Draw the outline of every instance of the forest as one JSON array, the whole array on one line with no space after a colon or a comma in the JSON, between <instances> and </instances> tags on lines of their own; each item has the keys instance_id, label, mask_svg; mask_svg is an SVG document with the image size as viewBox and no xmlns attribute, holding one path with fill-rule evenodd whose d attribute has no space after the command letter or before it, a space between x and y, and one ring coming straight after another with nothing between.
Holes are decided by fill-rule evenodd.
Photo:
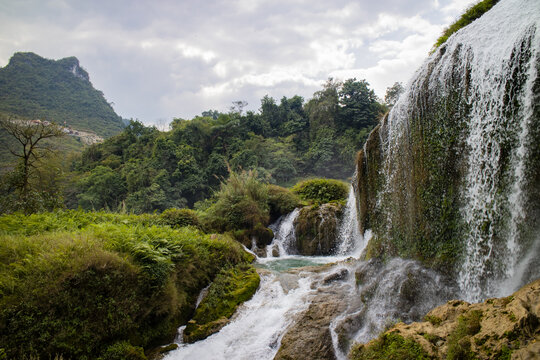
<instances>
[{"instance_id":1,"label":"forest","mask_svg":"<svg viewBox=\"0 0 540 360\"><path fill-rule=\"evenodd\" d=\"M28 168L28 183L34 194L31 198L47 200L30 203L21 200L20 173L25 171L20 163L4 174L2 193L3 212L21 211L20 204L25 204L24 211L29 212L59 208L118 211L138 214L164 211L169 208L206 207L205 202L228 177L230 172L252 171L260 182L290 187L300 180L312 177L326 177L346 180L353 174L355 157L371 130L399 95L402 86L398 83L388 90L386 103L378 99L365 80L350 79L343 82L330 79L306 102L301 96L283 97L279 102L268 95L262 98L259 112L244 111L245 102L235 101L227 114L210 109L189 120L177 118L173 120L168 131L162 131L133 120L118 134L100 143L86 148L81 154L69 155L65 151L48 154ZM13 152L22 151L19 144Z\"/></svg>"}]
</instances>

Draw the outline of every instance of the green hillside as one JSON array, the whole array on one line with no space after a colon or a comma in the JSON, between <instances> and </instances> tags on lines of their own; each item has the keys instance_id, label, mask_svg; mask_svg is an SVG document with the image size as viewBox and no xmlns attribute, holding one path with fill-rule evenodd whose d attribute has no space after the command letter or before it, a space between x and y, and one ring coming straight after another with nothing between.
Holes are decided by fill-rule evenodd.
<instances>
[{"instance_id":1,"label":"green hillside","mask_svg":"<svg viewBox=\"0 0 540 360\"><path fill-rule=\"evenodd\" d=\"M15 53L6 67L0 69L0 112L31 119L43 119L55 122L62 125L66 124L78 130L91 131L102 137L109 137L121 131L124 126L122 120L114 111L103 95L101 91L94 89L89 79L88 73L80 67L78 59L74 57L70 57L55 61L43 58L33 53Z\"/></svg>"}]
</instances>

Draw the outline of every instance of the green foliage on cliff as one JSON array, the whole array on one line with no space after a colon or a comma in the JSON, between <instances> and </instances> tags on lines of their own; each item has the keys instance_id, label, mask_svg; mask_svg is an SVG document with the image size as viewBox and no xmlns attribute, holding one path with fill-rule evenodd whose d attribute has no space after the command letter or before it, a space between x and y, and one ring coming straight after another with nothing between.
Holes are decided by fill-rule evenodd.
<instances>
[{"instance_id":1,"label":"green foliage on cliff","mask_svg":"<svg viewBox=\"0 0 540 360\"><path fill-rule=\"evenodd\" d=\"M257 272L251 265L245 264L240 265L229 269L222 269L209 288L207 294L203 299L196 311L192 319L188 323L184 331L184 341L191 343L205 338L218 331L227 324L228 320L234 313L238 306L252 297L258 288L260 282L260 278Z\"/></svg>"},{"instance_id":2,"label":"green foliage on cliff","mask_svg":"<svg viewBox=\"0 0 540 360\"><path fill-rule=\"evenodd\" d=\"M486 12L492 8L500 0L483 0L474 5L470 7L462 14L458 20L457 20L444 30L442 35L438 38L434 46L432 51L433 51L446 42L449 37L460 29L468 25L480 17Z\"/></svg>"},{"instance_id":3,"label":"green foliage on cliff","mask_svg":"<svg viewBox=\"0 0 540 360\"><path fill-rule=\"evenodd\" d=\"M65 58L57 61L45 59L33 53L19 53L14 54L8 65L0 69L0 111L26 118L48 120L63 125L64 123L77 129L91 131L103 137L111 136L121 131L124 126L121 118L116 114L111 106L105 99L102 92L93 88L87 72L79 66L79 60L74 57Z\"/></svg>"},{"instance_id":4,"label":"green foliage on cliff","mask_svg":"<svg viewBox=\"0 0 540 360\"><path fill-rule=\"evenodd\" d=\"M318 204L327 203L333 201L342 201L346 199L349 191L347 184L338 180L317 178L319 179L311 179L303 181L295 185L292 189L295 193L299 195L301 199Z\"/></svg>"},{"instance_id":5,"label":"green foliage on cliff","mask_svg":"<svg viewBox=\"0 0 540 360\"><path fill-rule=\"evenodd\" d=\"M8 358L49 357L62 356L66 358L126 358L127 354L144 358L139 350L173 338L179 325L186 322L191 316L197 294L224 268L253 261L252 255L246 253L238 243L225 236L210 236L186 227L174 230L167 226L149 226L161 220L155 215L140 216L70 211L26 216L14 215L0 216L0 343Z\"/></svg>"}]
</instances>

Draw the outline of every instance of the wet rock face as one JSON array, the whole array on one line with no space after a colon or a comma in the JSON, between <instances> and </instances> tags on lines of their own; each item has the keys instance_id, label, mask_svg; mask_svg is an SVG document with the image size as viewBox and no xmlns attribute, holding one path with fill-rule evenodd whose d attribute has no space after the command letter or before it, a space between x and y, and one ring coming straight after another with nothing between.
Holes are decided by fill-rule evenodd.
<instances>
[{"instance_id":1,"label":"wet rock face","mask_svg":"<svg viewBox=\"0 0 540 360\"><path fill-rule=\"evenodd\" d=\"M274 359L285 360L300 359L323 360L331 360L336 359L334 351L330 326L331 322L341 313L347 308L347 298L350 293L350 283L346 281L349 275L349 271L345 268L341 268L326 274L322 274L321 279L312 285L317 288L317 292L313 296L311 304L306 311L301 314L295 322L288 330L281 342L281 346Z\"/></svg>"},{"instance_id":2,"label":"wet rock face","mask_svg":"<svg viewBox=\"0 0 540 360\"><path fill-rule=\"evenodd\" d=\"M452 297L456 286L436 272L426 268L414 261L395 258L386 263L376 259L359 263L354 274L356 285L354 293L348 298L349 306L346 312L342 314L340 318L335 325L339 351L345 354L348 352L352 340L366 342L383 330L397 321L411 322L420 320L432 308L443 303Z\"/></svg>"},{"instance_id":3,"label":"wet rock face","mask_svg":"<svg viewBox=\"0 0 540 360\"><path fill-rule=\"evenodd\" d=\"M462 301L453 300L430 311L424 318L428 321L409 324L399 323L386 333L394 333L404 338L411 339L421 346L429 355L437 359L462 358L498 359L502 358L513 359L537 359L540 352L540 279L515 292L512 296L504 298L489 299L482 303L472 304ZM358 346L368 348L371 343Z\"/></svg>"},{"instance_id":4,"label":"wet rock face","mask_svg":"<svg viewBox=\"0 0 540 360\"><path fill-rule=\"evenodd\" d=\"M295 242L293 248L301 255L313 256L314 255L329 255L333 253L337 247L339 222L342 215L343 205L336 203L328 203L317 206L309 206L302 208L294 223L296 236Z\"/></svg>"}]
</instances>

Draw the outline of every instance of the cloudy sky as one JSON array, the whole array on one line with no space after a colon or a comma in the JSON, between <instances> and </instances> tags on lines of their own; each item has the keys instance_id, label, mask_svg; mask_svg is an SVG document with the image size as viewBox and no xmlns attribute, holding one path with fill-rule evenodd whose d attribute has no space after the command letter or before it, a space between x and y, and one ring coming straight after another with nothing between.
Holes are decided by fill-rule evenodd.
<instances>
[{"instance_id":1,"label":"cloudy sky","mask_svg":"<svg viewBox=\"0 0 540 360\"><path fill-rule=\"evenodd\" d=\"M5 66L14 52L30 51L53 60L75 55L89 74L94 87L103 91L108 101L113 102L116 112L124 118L136 118L148 124L166 124L175 117L189 119L207 109L227 111L233 100L248 101L247 109L257 111L262 97L267 94L279 100L283 96L302 95L307 101L328 77L366 79L381 98L387 88L397 81L406 83L424 59L441 31L476 0L222 0L136 0L0 0L0 66Z\"/></svg>"}]
</instances>

